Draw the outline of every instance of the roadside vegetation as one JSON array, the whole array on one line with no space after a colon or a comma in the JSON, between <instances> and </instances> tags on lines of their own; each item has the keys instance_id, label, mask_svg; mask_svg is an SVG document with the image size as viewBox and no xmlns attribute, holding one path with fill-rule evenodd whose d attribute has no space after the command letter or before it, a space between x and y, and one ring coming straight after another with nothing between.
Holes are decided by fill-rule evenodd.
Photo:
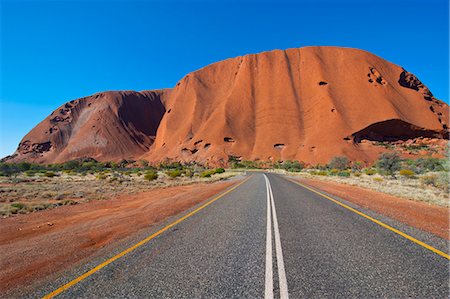
<instances>
[{"instance_id":1,"label":"roadside vegetation","mask_svg":"<svg viewBox=\"0 0 450 299\"><path fill-rule=\"evenodd\" d=\"M450 167L448 159L441 159L429 157L414 159L403 159L395 152L393 153L383 153L373 165L365 165L361 162L351 162L347 157L335 157L327 165L318 165L306 167L300 172L293 172L288 170L291 175L296 175L305 178L311 178L341 183L358 186L409 199L426 202L437 205L450 207L449 192L450 183L449 174Z\"/></svg>"},{"instance_id":2,"label":"roadside vegetation","mask_svg":"<svg viewBox=\"0 0 450 299\"><path fill-rule=\"evenodd\" d=\"M326 164L308 165L300 161L278 161L274 163L259 161L246 161L234 156L229 157L230 167L236 169L268 169L272 171L300 177L330 181L358 186L408 199L425 202L446 207L450 207L449 192L450 181L449 176L450 167L448 158L439 159L430 156L413 159L403 159L397 151L381 154L375 163L367 164L359 161L353 162L344 156L337 156L333 158ZM412 145L407 149L411 150Z\"/></svg>"},{"instance_id":3,"label":"roadside vegetation","mask_svg":"<svg viewBox=\"0 0 450 299\"><path fill-rule=\"evenodd\" d=\"M15 164L9 163L0 163L0 217L5 217L17 214L24 214L65 205L71 205L92 200L101 200L113 198L122 194L132 194L156 188L175 186L204 182L213 182L229 178L238 173L234 171L226 171L222 168L211 169L204 165L193 163L184 164L177 162L169 162L151 166L147 161L122 161L118 163L112 162L103 163L90 159L79 159L60 164L43 165L24 162Z\"/></svg>"}]
</instances>

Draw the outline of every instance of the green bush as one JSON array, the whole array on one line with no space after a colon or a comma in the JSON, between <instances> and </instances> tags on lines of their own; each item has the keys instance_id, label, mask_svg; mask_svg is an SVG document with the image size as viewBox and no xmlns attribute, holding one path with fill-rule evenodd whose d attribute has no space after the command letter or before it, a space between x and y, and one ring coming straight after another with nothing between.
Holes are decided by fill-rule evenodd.
<instances>
[{"instance_id":1,"label":"green bush","mask_svg":"<svg viewBox=\"0 0 450 299\"><path fill-rule=\"evenodd\" d=\"M148 181L152 181L157 179L158 178L158 174L155 172L154 172L149 171L144 174L144 179Z\"/></svg>"},{"instance_id":2,"label":"green bush","mask_svg":"<svg viewBox=\"0 0 450 299\"><path fill-rule=\"evenodd\" d=\"M178 170L183 170L183 165L179 162L164 162L159 164L159 168L162 169L171 170L169 169Z\"/></svg>"},{"instance_id":3,"label":"green bush","mask_svg":"<svg viewBox=\"0 0 450 299\"><path fill-rule=\"evenodd\" d=\"M22 172L25 171L30 170L31 166L31 164L27 162L21 162L17 164L18 169Z\"/></svg>"},{"instance_id":4,"label":"green bush","mask_svg":"<svg viewBox=\"0 0 450 299\"><path fill-rule=\"evenodd\" d=\"M10 205L12 208L15 208L19 210L27 208L26 207L26 205L21 203L14 203Z\"/></svg>"},{"instance_id":5,"label":"green bush","mask_svg":"<svg viewBox=\"0 0 450 299\"><path fill-rule=\"evenodd\" d=\"M317 172L317 175L322 176L328 176L328 172L326 171L322 171L324 170Z\"/></svg>"},{"instance_id":6,"label":"green bush","mask_svg":"<svg viewBox=\"0 0 450 299\"><path fill-rule=\"evenodd\" d=\"M399 174L405 177L410 178L414 177L415 176L415 172L409 169L401 169L399 172Z\"/></svg>"},{"instance_id":7,"label":"green bush","mask_svg":"<svg viewBox=\"0 0 450 299\"><path fill-rule=\"evenodd\" d=\"M220 173L224 173L225 171L225 169L223 168L216 168L215 171L215 173L220 174Z\"/></svg>"},{"instance_id":8,"label":"green bush","mask_svg":"<svg viewBox=\"0 0 450 299\"><path fill-rule=\"evenodd\" d=\"M279 168L283 169L287 171L294 172L299 172L303 170L305 166L306 165L302 162L296 160L292 161L291 160L287 160L283 162L279 162L274 165L275 168Z\"/></svg>"},{"instance_id":9,"label":"green bush","mask_svg":"<svg viewBox=\"0 0 450 299\"><path fill-rule=\"evenodd\" d=\"M330 175L334 175L333 176L338 174L339 172L339 170L334 168L335 169L331 169L329 172Z\"/></svg>"},{"instance_id":10,"label":"green bush","mask_svg":"<svg viewBox=\"0 0 450 299\"><path fill-rule=\"evenodd\" d=\"M56 176L57 175L53 172L45 172L44 175L46 177L51 178Z\"/></svg>"},{"instance_id":11,"label":"green bush","mask_svg":"<svg viewBox=\"0 0 450 299\"><path fill-rule=\"evenodd\" d=\"M177 178L177 177L181 176L182 172L181 170L175 169L173 170L167 171L166 174L171 178Z\"/></svg>"},{"instance_id":12,"label":"green bush","mask_svg":"<svg viewBox=\"0 0 450 299\"><path fill-rule=\"evenodd\" d=\"M347 157L343 156L336 156L338 157L333 157L331 161L328 163L328 167L332 169L343 170L347 169L349 166L350 161L349 160Z\"/></svg>"},{"instance_id":13,"label":"green bush","mask_svg":"<svg viewBox=\"0 0 450 299\"><path fill-rule=\"evenodd\" d=\"M356 177L360 177L361 176L361 172L353 172L352 175Z\"/></svg>"},{"instance_id":14,"label":"green bush","mask_svg":"<svg viewBox=\"0 0 450 299\"><path fill-rule=\"evenodd\" d=\"M377 177L373 178L374 181L379 182L383 182L384 181L383 178L380 177Z\"/></svg>"},{"instance_id":15,"label":"green bush","mask_svg":"<svg viewBox=\"0 0 450 299\"><path fill-rule=\"evenodd\" d=\"M107 178L108 177L104 174L101 173L97 175L96 178L100 180L103 180Z\"/></svg>"},{"instance_id":16,"label":"green bush","mask_svg":"<svg viewBox=\"0 0 450 299\"><path fill-rule=\"evenodd\" d=\"M348 171L340 171L337 175L341 177L350 177L350 172Z\"/></svg>"},{"instance_id":17,"label":"green bush","mask_svg":"<svg viewBox=\"0 0 450 299\"><path fill-rule=\"evenodd\" d=\"M33 176L37 173L36 172L35 170L27 170L26 172L25 170L25 175L29 177Z\"/></svg>"},{"instance_id":18,"label":"green bush","mask_svg":"<svg viewBox=\"0 0 450 299\"><path fill-rule=\"evenodd\" d=\"M376 164L378 169L383 173L387 174L388 175L394 175L395 172L399 170L401 165L400 164L401 160L400 156L396 153L383 153L379 158Z\"/></svg>"},{"instance_id":19,"label":"green bush","mask_svg":"<svg viewBox=\"0 0 450 299\"><path fill-rule=\"evenodd\" d=\"M200 175L200 177L204 178L207 177L211 177L211 175L212 175L216 172L213 170L207 170L203 171Z\"/></svg>"},{"instance_id":20,"label":"green bush","mask_svg":"<svg viewBox=\"0 0 450 299\"><path fill-rule=\"evenodd\" d=\"M365 174L370 176L375 174L378 172L374 169L370 168L366 169L364 171Z\"/></svg>"},{"instance_id":21,"label":"green bush","mask_svg":"<svg viewBox=\"0 0 450 299\"><path fill-rule=\"evenodd\" d=\"M74 170L80 168L81 165L79 161L77 160L70 160L72 161L68 161L62 164L62 168L66 170Z\"/></svg>"}]
</instances>

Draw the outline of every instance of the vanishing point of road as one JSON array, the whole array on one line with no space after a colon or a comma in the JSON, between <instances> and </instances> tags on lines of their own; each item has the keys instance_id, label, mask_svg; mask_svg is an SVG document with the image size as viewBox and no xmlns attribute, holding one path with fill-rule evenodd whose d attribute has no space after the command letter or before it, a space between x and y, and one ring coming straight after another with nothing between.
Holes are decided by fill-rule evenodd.
<instances>
[{"instance_id":1,"label":"vanishing point of road","mask_svg":"<svg viewBox=\"0 0 450 299\"><path fill-rule=\"evenodd\" d=\"M30 297L63 298L316 298L449 298L449 269L448 242L437 237L322 192L297 183L284 176L268 173L251 173L242 181L211 199L149 230L146 237L115 252L104 258L63 274L60 278L37 289Z\"/></svg>"}]
</instances>

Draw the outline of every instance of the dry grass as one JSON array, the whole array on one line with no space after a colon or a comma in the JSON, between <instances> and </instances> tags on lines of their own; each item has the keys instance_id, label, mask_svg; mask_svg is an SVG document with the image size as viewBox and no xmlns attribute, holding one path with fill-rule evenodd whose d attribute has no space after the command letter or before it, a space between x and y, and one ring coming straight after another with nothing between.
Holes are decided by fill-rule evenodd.
<instances>
[{"instance_id":1,"label":"dry grass","mask_svg":"<svg viewBox=\"0 0 450 299\"><path fill-rule=\"evenodd\" d=\"M445 207L450 207L448 188L437 187L429 184L424 184L424 178L431 177L441 178L449 174L444 172L436 173L428 173L414 177L405 177L397 176L396 178L388 176L382 176L378 174L372 175L367 175L363 173L359 176L352 175L349 177L329 176L313 175L306 171L298 173L285 173L289 175L318 180L329 181L345 184L357 186L407 199L424 202Z\"/></svg>"},{"instance_id":2,"label":"dry grass","mask_svg":"<svg viewBox=\"0 0 450 299\"><path fill-rule=\"evenodd\" d=\"M52 208L59 206L75 204L95 200L103 200L110 199L122 194L133 194L157 188L161 188L193 184L203 182L214 182L235 176L238 172L227 172L220 174L216 174L206 178L202 178L198 176L188 177L182 176L175 178L170 178L163 172L158 172L158 179L151 181L144 180L144 174L127 174L116 172L110 172L84 175L63 173L59 172L53 177L47 177L42 174L37 174L34 176L27 176L23 174L14 177L0 177L0 217L7 217L16 214L25 214L40 210Z\"/></svg>"}]
</instances>

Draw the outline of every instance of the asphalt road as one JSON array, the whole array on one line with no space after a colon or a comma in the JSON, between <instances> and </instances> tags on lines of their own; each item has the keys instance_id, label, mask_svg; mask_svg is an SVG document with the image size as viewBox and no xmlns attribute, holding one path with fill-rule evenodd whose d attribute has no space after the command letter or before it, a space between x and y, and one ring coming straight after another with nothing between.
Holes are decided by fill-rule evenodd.
<instances>
[{"instance_id":1,"label":"asphalt road","mask_svg":"<svg viewBox=\"0 0 450 299\"><path fill-rule=\"evenodd\" d=\"M95 269L96 261L73 272L69 272L56 281L40 287L30 297L43 296L57 290L56 298L288 298L449 298L449 268L448 259L368 219L278 175L255 173L243 183L205 207L191 214L187 218L101 268ZM429 245L444 251L447 242L372 212L366 211L373 217L425 242ZM94 268L89 274L80 278L64 290L58 288ZM158 231L159 227L151 230L148 235Z\"/></svg>"}]
</instances>

